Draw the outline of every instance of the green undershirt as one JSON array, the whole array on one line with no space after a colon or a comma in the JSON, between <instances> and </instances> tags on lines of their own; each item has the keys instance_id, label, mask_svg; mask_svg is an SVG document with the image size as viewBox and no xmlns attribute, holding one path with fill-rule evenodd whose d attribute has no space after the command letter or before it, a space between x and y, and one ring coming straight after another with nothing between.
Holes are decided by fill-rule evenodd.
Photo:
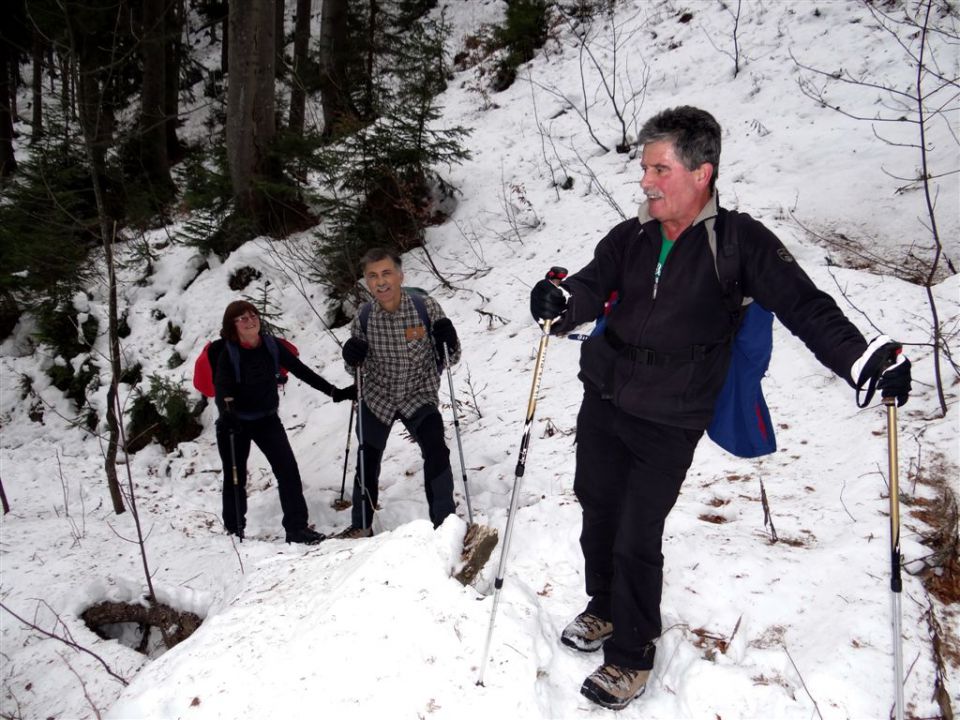
<instances>
[{"instance_id":1,"label":"green undershirt","mask_svg":"<svg viewBox=\"0 0 960 720\"><path fill-rule=\"evenodd\" d=\"M658 285L663 266L667 257L675 244L675 241L668 238L664 228L661 224L661 235L662 241L659 259L655 271L655 285Z\"/></svg>"}]
</instances>

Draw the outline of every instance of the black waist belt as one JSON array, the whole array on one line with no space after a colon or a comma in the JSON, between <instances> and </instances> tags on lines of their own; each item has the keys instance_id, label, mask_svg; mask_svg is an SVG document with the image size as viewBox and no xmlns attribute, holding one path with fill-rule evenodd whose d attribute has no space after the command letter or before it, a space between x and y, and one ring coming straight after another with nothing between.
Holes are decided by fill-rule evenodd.
<instances>
[{"instance_id":1,"label":"black waist belt","mask_svg":"<svg viewBox=\"0 0 960 720\"><path fill-rule=\"evenodd\" d=\"M619 353L628 357L635 362L646 365L663 366L703 361L720 343L709 345L693 345L684 350L665 352L633 345L626 343L608 326L604 331L605 338L612 348Z\"/></svg>"},{"instance_id":2,"label":"black waist belt","mask_svg":"<svg viewBox=\"0 0 960 720\"><path fill-rule=\"evenodd\" d=\"M238 418L244 421L254 421L277 415L277 408L264 411L237 411L236 414Z\"/></svg>"}]
</instances>

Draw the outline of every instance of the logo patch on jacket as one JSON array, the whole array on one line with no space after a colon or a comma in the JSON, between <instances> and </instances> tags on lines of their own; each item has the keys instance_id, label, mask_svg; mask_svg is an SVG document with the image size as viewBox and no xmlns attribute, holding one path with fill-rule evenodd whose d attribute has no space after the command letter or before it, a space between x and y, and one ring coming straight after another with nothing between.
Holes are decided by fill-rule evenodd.
<instances>
[{"instance_id":1,"label":"logo patch on jacket","mask_svg":"<svg viewBox=\"0 0 960 720\"><path fill-rule=\"evenodd\" d=\"M426 336L426 328L422 325L411 327L405 328L405 338L408 343L422 339Z\"/></svg>"},{"instance_id":2,"label":"logo patch on jacket","mask_svg":"<svg viewBox=\"0 0 960 720\"><path fill-rule=\"evenodd\" d=\"M777 251L778 256L783 262L791 263L795 261L793 257L788 250L784 247L780 247Z\"/></svg>"}]
</instances>

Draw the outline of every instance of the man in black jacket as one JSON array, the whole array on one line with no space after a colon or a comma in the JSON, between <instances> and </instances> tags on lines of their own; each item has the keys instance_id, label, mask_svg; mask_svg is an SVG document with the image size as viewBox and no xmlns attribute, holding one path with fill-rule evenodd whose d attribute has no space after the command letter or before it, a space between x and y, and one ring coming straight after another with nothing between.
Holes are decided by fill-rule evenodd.
<instances>
[{"instance_id":1,"label":"man in black jacket","mask_svg":"<svg viewBox=\"0 0 960 720\"><path fill-rule=\"evenodd\" d=\"M708 225L715 223L718 237L725 222L738 224L741 295L755 298L806 344L826 367L858 388L873 377L884 395L905 403L910 389L910 363L885 335L869 344L826 293L819 291L776 236L750 216L719 209L715 189L720 153L720 126L709 113L693 107L679 107L656 114L641 130L644 203L637 218L616 225L596 247L592 262L558 286L542 279L531 292L531 311L537 321L553 320L552 331L561 334L597 316L614 290L620 298L608 316L605 332L583 343L579 377L584 382L584 399L577 419L577 458L574 487L584 513L581 539L589 604L562 632L561 642L580 651L604 650L604 663L584 681L580 692L598 704L619 710L643 692L653 664L656 638L661 634L662 540L665 519L675 503L697 445L710 420L729 365L731 341L736 330L708 240Z\"/></svg>"}]
</instances>

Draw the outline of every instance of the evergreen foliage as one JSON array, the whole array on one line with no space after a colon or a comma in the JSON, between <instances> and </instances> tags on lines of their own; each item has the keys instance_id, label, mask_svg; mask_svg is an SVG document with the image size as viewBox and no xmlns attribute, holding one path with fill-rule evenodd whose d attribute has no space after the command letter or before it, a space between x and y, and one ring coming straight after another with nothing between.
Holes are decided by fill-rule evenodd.
<instances>
[{"instance_id":1,"label":"evergreen foliage","mask_svg":"<svg viewBox=\"0 0 960 720\"><path fill-rule=\"evenodd\" d=\"M78 314L68 301L58 302L51 299L39 304L35 312L37 323L37 340L51 346L55 351L55 355L69 360L83 353L88 353L96 340L99 327L96 317L90 316L82 323L79 322Z\"/></svg>"},{"instance_id":2,"label":"evergreen foliage","mask_svg":"<svg viewBox=\"0 0 960 720\"><path fill-rule=\"evenodd\" d=\"M243 299L254 305L260 315L262 332L278 336L283 335L287 330L278 323L282 315L282 310L274 299L273 292L275 288L267 279L258 291L251 295L244 295Z\"/></svg>"},{"instance_id":3,"label":"evergreen foliage","mask_svg":"<svg viewBox=\"0 0 960 720\"><path fill-rule=\"evenodd\" d=\"M20 162L17 176L5 188L5 200L0 206L0 294L20 309L34 307L39 301L49 298L54 305L67 298L89 281L88 253L99 241L96 205L84 159L79 155L77 145L66 138L50 133L41 143L35 144L30 162Z\"/></svg>"},{"instance_id":4,"label":"evergreen foliage","mask_svg":"<svg viewBox=\"0 0 960 720\"><path fill-rule=\"evenodd\" d=\"M320 202L325 223L315 232L315 278L329 287L334 297L344 298L354 287L359 259L370 247L387 246L402 252L422 245L424 228L433 221L437 187L446 187L433 168L460 162L470 156L462 144L469 131L464 127L436 128L436 122L441 116L434 96L444 89L449 71L444 54L444 39L448 31L442 21L423 20L413 25L408 32L398 33L394 16L382 19L381 31L393 39L390 54L392 73L377 75L374 95L381 104L378 118L323 150L319 166L327 169L327 185L334 191Z\"/></svg>"},{"instance_id":5,"label":"evergreen foliage","mask_svg":"<svg viewBox=\"0 0 960 720\"><path fill-rule=\"evenodd\" d=\"M497 45L506 50L497 63L492 89L498 92L504 90L512 84L516 77L517 68L534 57L536 50L545 44L548 32L548 0L507 0L505 24L496 29L494 36Z\"/></svg>"},{"instance_id":6,"label":"evergreen foliage","mask_svg":"<svg viewBox=\"0 0 960 720\"><path fill-rule=\"evenodd\" d=\"M135 453L155 440L168 452L174 450L179 443L195 439L202 431L202 426L197 419L197 409L191 406L188 390L181 384L166 379L158 375L151 375L149 379L149 387L147 391L137 388L129 412L129 420L127 432L127 453Z\"/></svg>"}]
</instances>

